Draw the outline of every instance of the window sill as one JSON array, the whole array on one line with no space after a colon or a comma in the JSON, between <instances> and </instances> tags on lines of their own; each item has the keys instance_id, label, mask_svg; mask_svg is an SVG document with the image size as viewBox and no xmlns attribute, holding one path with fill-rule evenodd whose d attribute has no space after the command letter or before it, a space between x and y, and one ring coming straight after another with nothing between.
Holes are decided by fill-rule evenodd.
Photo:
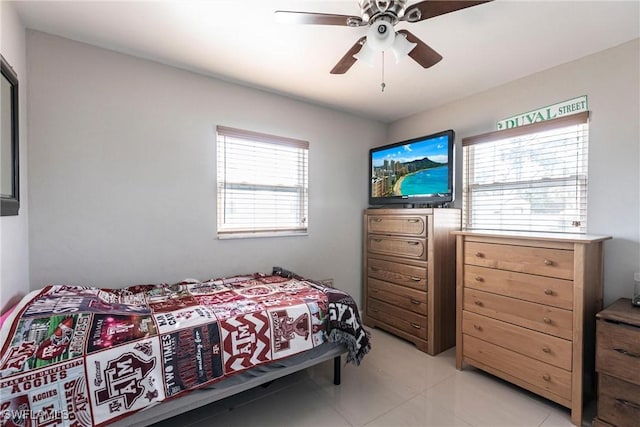
<instances>
[{"instance_id":1,"label":"window sill","mask_svg":"<svg viewBox=\"0 0 640 427\"><path fill-rule=\"evenodd\" d=\"M217 233L217 239L220 240L247 239L250 238L262 238L283 237L304 236L308 236L308 231L299 231L288 230L284 231L277 231L255 232L235 232Z\"/></svg>"}]
</instances>

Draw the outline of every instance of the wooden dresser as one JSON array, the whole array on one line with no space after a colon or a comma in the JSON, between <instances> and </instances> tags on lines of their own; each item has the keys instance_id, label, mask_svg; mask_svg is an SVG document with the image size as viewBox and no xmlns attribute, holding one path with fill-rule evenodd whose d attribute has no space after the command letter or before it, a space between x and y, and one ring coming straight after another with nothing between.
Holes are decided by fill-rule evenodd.
<instances>
[{"instance_id":1,"label":"wooden dresser","mask_svg":"<svg viewBox=\"0 0 640 427\"><path fill-rule=\"evenodd\" d=\"M384 329L415 344L418 349L433 355L453 346L455 342L455 238L450 231L460 230L461 218L459 209L367 209L364 214L363 276L364 290L364 323L369 326Z\"/></svg>"},{"instance_id":2,"label":"wooden dresser","mask_svg":"<svg viewBox=\"0 0 640 427\"><path fill-rule=\"evenodd\" d=\"M594 421L593 426L636 427L640 425L640 308L632 306L630 299L620 299L604 310L597 314L596 361L596 370L598 374L598 392L597 417Z\"/></svg>"},{"instance_id":3,"label":"wooden dresser","mask_svg":"<svg viewBox=\"0 0 640 427\"><path fill-rule=\"evenodd\" d=\"M602 309L603 241L611 237L570 234L462 231L457 234L457 301L456 366L461 370L465 362L556 402L571 409L571 420L576 425L581 425L583 403L594 388L594 376L595 314Z\"/></svg>"}]
</instances>

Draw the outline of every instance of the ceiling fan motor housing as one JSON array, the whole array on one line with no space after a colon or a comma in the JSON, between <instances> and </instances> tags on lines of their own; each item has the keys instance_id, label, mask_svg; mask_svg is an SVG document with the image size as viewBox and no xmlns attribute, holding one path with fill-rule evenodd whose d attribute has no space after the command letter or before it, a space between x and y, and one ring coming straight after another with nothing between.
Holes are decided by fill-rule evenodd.
<instances>
[{"instance_id":1,"label":"ceiling fan motor housing","mask_svg":"<svg viewBox=\"0 0 640 427\"><path fill-rule=\"evenodd\" d=\"M359 4L362 11L362 16L364 21L373 22L378 16L387 16L393 26L404 14L406 4L406 0L359 0Z\"/></svg>"}]
</instances>

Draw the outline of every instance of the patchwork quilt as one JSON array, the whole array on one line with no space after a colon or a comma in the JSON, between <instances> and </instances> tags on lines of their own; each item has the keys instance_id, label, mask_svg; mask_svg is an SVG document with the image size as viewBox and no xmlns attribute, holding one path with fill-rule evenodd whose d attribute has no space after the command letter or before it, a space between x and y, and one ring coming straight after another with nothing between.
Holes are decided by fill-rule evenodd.
<instances>
[{"instance_id":1,"label":"patchwork quilt","mask_svg":"<svg viewBox=\"0 0 640 427\"><path fill-rule=\"evenodd\" d=\"M327 341L346 343L348 350L347 361L358 364L370 349L369 334L362 328L355 302L348 294L313 282L282 270L273 275L257 274L205 281L185 281L171 285L138 285L122 289L110 289L81 286L53 285L27 295L0 329L0 425L5 426L78 426L105 425L137 411L221 380L236 373L308 350Z\"/></svg>"}]
</instances>

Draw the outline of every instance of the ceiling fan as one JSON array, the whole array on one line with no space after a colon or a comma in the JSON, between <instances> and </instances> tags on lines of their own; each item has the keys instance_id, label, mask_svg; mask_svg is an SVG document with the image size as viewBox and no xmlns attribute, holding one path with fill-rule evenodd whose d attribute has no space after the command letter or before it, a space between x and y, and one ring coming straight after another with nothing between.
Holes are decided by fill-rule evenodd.
<instances>
[{"instance_id":1,"label":"ceiling fan","mask_svg":"<svg viewBox=\"0 0 640 427\"><path fill-rule=\"evenodd\" d=\"M429 68L441 60L442 56L410 32L403 29L395 31L393 27L400 21L412 23L488 2L492 0L476 1L453 1L425 0L409 6L406 0L358 0L361 11L361 16L354 16L320 13L288 11L275 11L278 22L300 24L333 25L340 26L357 27L368 26L367 34L359 39L338 62L331 71L331 74L345 74L357 60L362 60L373 65L373 60L377 53L390 50L396 55L396 62L406 54L424 68Z\"/></svg>"}]
</instances>

